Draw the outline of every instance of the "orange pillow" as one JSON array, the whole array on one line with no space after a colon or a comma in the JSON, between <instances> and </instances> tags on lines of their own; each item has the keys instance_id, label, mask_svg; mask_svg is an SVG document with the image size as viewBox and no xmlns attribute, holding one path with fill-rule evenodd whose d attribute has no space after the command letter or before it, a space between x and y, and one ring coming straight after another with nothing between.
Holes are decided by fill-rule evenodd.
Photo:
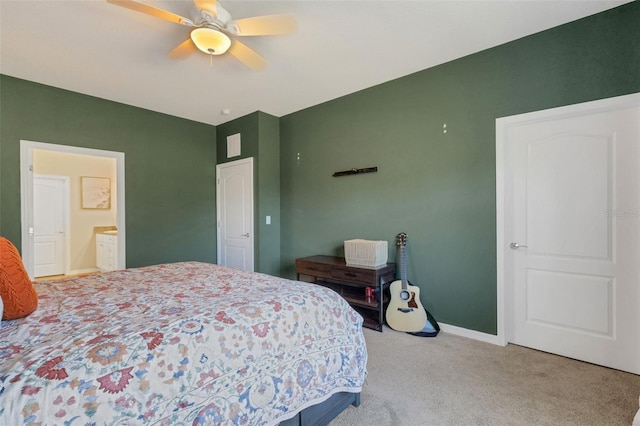
<instances>
[{"instance_id":1,"label":"orange pillow","mask_svg":"<svg viewBox=\"0 0 640 426\"><path fill-rule=\"evenodd\" d=\"M35 311L37 307L37 294L33 285L25 269L19 253L15 246L6 238L0 237L0 293L4 306L4 311L1 319L8 320L24 317Z\"/></svg>"}]
</instances>

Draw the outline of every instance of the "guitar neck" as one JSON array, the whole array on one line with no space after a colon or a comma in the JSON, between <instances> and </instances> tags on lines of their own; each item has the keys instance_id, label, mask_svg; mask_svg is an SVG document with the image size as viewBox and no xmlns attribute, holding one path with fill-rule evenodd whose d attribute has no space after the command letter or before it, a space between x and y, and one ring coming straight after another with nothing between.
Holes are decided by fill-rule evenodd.
<instances>
[{"instance_id":1,"label":"guitar neck","mask_svg":"<svg viewBox=\"0 0 640 426\"><path fill-rule=\"evenodd\" d=\"M405 290L408 288L407 276L406 269L406 255L405 246L401 244L400 249L400 262L401 260L400 269L400 276L402 284L402 289Z\"/></svg>"}]
</instances>

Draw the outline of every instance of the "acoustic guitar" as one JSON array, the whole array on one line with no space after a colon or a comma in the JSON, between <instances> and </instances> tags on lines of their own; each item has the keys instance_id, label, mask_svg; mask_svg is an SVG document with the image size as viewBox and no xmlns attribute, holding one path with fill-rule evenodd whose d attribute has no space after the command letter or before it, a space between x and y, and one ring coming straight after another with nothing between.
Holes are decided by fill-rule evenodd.
<instances>
[{"instance_id":1,"label":"acoustic guitar","mask_svg":"<svg viewBox=\"0 0 640 426\"><path fill-rule=\"evenodd\" d=\"M397 237L397 244L400 249L400 262L401 280L397 280L391 283L390 288L390 294L391 298L386 311L386 319L389 326L395 330L405 332L416 332L422 330L428 322L427 314L420 301L420 288L409 284L406 277L406 250L407 237L406 233L400 233Z\"/></svg>"}]
</instances>

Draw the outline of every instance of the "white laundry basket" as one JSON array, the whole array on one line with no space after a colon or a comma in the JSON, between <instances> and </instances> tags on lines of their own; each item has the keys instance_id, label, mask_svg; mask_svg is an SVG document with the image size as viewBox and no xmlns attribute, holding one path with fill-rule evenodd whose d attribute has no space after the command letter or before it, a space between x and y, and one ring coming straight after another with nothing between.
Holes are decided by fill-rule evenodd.
<instances>
[{"instance_id":1,"label":"white laundry basket","mask_svg":"<svg viewBox=\"0 0 640 426\"><path fill-rule=\"evenodd\" d=\"M388 257L388 245L387 241L379 241L359 239L354 239L350 240L345 240L344 243L345 258L347 265L375 268L386 264Z\"/></svg>"}]
</instances>

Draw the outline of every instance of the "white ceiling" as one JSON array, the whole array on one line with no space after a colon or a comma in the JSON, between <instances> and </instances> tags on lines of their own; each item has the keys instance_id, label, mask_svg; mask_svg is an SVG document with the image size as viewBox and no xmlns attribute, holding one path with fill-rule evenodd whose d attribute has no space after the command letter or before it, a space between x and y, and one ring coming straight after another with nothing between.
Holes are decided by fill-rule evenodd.
<instances>
[{"instance_id":1,"label":"white ceiling","mask_svg":"<svg viewBox=\"0 0 640 426\"><path fill-rule=\"evenodd\" d=\"M252 16L279 13L294 13L298 22L298 31L287 36L243 37L242 41L266 58L268 65L263 71L252 71L231 56L216 57L212 67L208 55L196 54L183 61L169 60L167 53L188 37L189 28L97 0L68 0L22 1L0 0L0 73L197 121L216 125L259 110L280 116L537 32L618 6L630 1L416 1L220 1L235 19ZM190 17L191 1L140 0L186 17ZM222 114L223 109L231 110L229 114Z\"/></svg>"}]
</instances>

